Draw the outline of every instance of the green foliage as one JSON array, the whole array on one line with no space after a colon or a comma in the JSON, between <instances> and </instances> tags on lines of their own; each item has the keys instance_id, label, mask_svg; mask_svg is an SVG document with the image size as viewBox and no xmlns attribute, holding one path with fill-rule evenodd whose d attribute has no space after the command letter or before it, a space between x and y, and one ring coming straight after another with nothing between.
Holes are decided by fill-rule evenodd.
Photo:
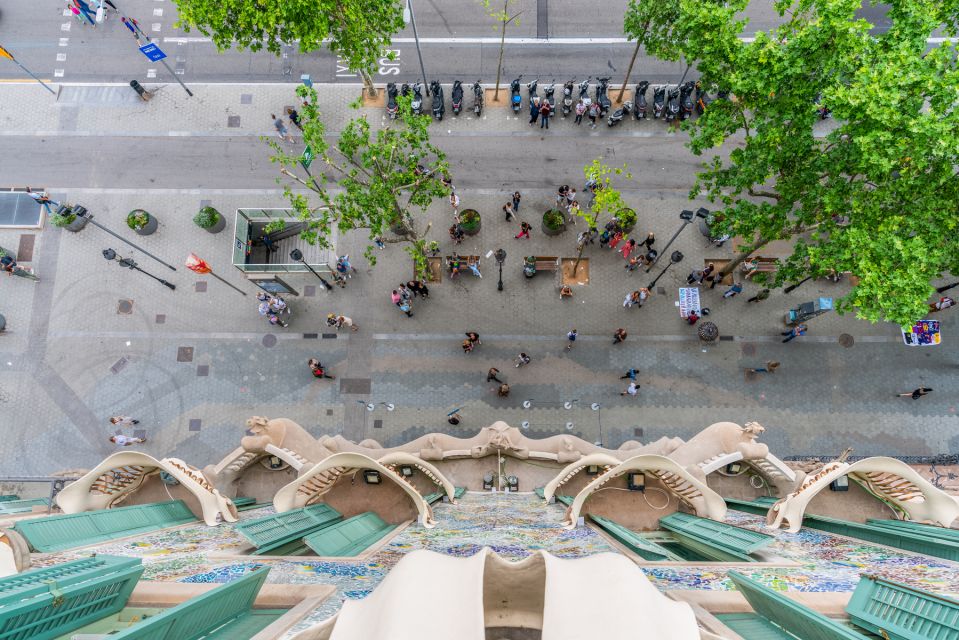
<instances>
[{"instance_id":1,"label":"green foliage","mask_svg":"<svg viewBox=\"0 0 959 640\"><path fill-rule=\"evenodd\" d=\"M402 14L403 4L398 0L176 0L180 17L175 25L188 31L193 27L211 38L219 50L235 47L255 51L264 48L279 56L284 45L297 43L301 52L315 51L325 44L354 70L368 71L374 68L382 50L389 45L392 36L404 26Z\"/></svg>"},{"instance_id":2,"label":"green foliage","mask_svg":"<svg viewBox=\"0 0 959 640\"><path fill-rule=\"evenodd\" d=\"M620 228L624 230L628 230L634 227L638 220L636 212L632 209L628 208L623 208L616 215L616 217L619 221Z\"/></svg>"},{"instance_id":3,"label":"green foliage","mask_svg":"<svg viewBox=\"0 0 959 640\"><path fill-rule=\"evenodd\" d=\"M135 209L128 214L126 221L128 226L131 230L138 231L140 230L148 224L150 219L150 213L140 209Z\"/></svg>"},{"instance_id":4,"label":"green foliage","mask_svg":"<svg viewBox=\"0 0 959 640\"><path fill-rule=\"evenodd\" d=\"M478 211L472 209L468 209L463 211L460 217L460 226L463 231L468 233L475 231L480 227L481 217Z\"/></svg>"},{"instance_id":5,"label":"green foliage","mask_svg":"<svg viewBox=\"0 0 959 640\"><path fill-rule=\"evenodd\" d=\"M50 217L50 221L53 226L60 227L65 227L72 223L77 217L71 210L66 215L62 215L55 213Z\"/></svg>"},{"instance_id":6,"label":"green foliage","mask_svg":"<svg viewBox=\"0 0 959 640\"><path fill-rule=\"evenodd\" d=\"M344 234L357 229L367 229L369 242L364 255L375 265L374 240L381 237L388 243L405 242L421 276L427 273L426 246L429 225L424 229L417 224L416 212L425 212L434 199L448 197L449 191L438 178L449 172L445 154L429 142L430 115L413 115L409 97L398 96L399 118L388 126L374 131L364 115L349 121L334 143L327 142L317 103L317 93L311 88L299 86L296 93L305 101L300 112L304 143L312 148L316 158L312 166L313 175L303 179L292 172L301 169L299 155L292 155L273 139L266 139L275 153L270 160L281 165L281 172L311 190L320 199L321 206L313 207L307 194L293 192L288 185L284 192L296 216L308 224L300 235L306 242L331 249L334 231ZM390 226L402 224L409 231L402 238L386 238Z\"/></svg>"},{"instance_id":7,"label":"green foliage","mask_svg":"<svg viewBox=\"0 0 959 640\"><path fill-rule=\"evenodd\" d=\"M606 213L611 217L627 207L620 192L612 187L613 177L622 176L628 180L633 177L625 164L620 168L612 168L602 163L599 159L595 159L592 163L584 167L584 174L588 182L595 182L597 185L591 206L588 210L582 209L576 213L585 219L590 227L596 226L596 222L601 214Z\"/></svg>"},{"instance_id":8,"label":"green foliage","mask_svg":"<svg viewBox=\"0 0 959 640\"><path fill-rule=\"evenodd\" d=\"M564 213L557 209L548 209L543 216L543 223L545 227L553 231L557 231L565 227L566 220Z\"/></svg>"},{"instance_id":9,"label":"green foliage","mask_svg":"<svg viewBox=\"0 0 959 640\"><path fill-rule=\"evenodd\" d=\"M212 227L218 223L221 214L215 209L212 207L207 206L202 208L193 218L194 223L201 228L208 229Z\"/></svg>"},{"instance_id":10,"label":"green foliage","mask_svg":"<svg viewBox=\"0 0 959 640\"><path fill-rule=\"evenodd\" d=\"M624 33L630 39L645 47L647 53L665 60L677 60L679 56L678 35L673 26L680 14L680 0L630 0L624 18Z\"/></svg>"},{"instance_id":11,"label":"green foliage","mask_svg":"<svg viewBox=\"0 0 959 640\"><path fill-rule=\"evenodd\" d=\"M937 30L955 33L959 8L958 3L932 0L892 0L888 16L893 22L888 31L876 33L866 21L856 18L860 0L806 0L775 3L785 22L769 33L757 32L752 43L737 39L746 23L735 18L746 0L723 3L680 0L681 12L673 27L686 59L695 60L705 86L727 88L736 99L712 102L702 117L684 124L690 135L689 148L699 156L722 145L727 148L707 159L690 196L704 195L724 206L713 227L715 236L725 232L748 239L753 252L772 240L793 240L794 251L779 268L773 284L847 271L859 277L859 284L836 305L874 323L883 319L905 326L926 315L926 299L934 292L930 282L948 272L959 273L959 174L959 79L955 43L926 44ZM834 119L820 123L814 106L828 105Z\"/></svg>"}]
</instances>

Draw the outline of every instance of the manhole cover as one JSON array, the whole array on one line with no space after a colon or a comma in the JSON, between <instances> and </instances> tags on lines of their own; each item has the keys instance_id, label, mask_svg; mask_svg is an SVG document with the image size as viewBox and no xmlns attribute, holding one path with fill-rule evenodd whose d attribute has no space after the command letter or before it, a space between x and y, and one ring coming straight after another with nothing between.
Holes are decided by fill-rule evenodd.
<instances>
[{"instance_id":1,"label":"manhole cover","mask_svg":"<svg viewBox=\"0 0 959 640\"><path fill-rule=\"evenodd\" d=\"M122 299L118 301L117 309L117 313L121 315L128 315L132 313L133 304L133 300Z\"/></svg>"},{"instance_id":2,"label":"manhole cover","mask_svg":"<svg viewBox=\"0 0 959 640\"><path fill-rule=\"evenodd\" d=\"M166 315L164 314L157 314L155 320L156 324L164 324L166 319Z\"/></svg>"},{"instance_id":3,"label":"manhole cover","mask_svg":"<svg viewBox=\"0 0 959 640\"><path fill-rule=\"evenodd\" d=\"M754 356L756 352L756 346L751 343L743 343L741 349L743 355L749 357Z\"/></svg>"},{"instance_id":4,"label":"manhole cover","mask_svg":"<svg viewBox=\"0 0 959 640\"><path fill-rule=\"evenodd\" d=\"M266 334L262 339L262 345L265 347L270 348L276 345L277 341L276 335L272 334Z\"/></svg>"},{"instance_id":5,"label":"manhole cover","mask_svg":"<svg viewBox=\"0 0 959 640\"><path fill-rule=\"evenodd\" d=\"M177 362L192 362L194 349L193 347L179 347L177 351Z\"/></svg>"},{"instance_id":6,"label":"manhole cover","mask_svg":"<svg viewBox=\"0 0 959 640\"><path fill-rule=\"evenodd\" d=\"M849 334L844 333L839 336L838 342L841 346L845 348L850 348L854 346L855 341L853 336Z\"/></svg>"}]
</instances>

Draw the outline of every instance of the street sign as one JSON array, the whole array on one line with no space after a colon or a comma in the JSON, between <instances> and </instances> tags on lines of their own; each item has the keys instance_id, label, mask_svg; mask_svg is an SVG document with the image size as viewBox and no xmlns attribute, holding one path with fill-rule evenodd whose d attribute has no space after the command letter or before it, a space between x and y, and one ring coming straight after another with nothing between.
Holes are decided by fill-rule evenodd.
<instances>
[{"instance_id":1,"label":"street sign","mask_svg":"<svg viewBox=\"0 0 959 640\"><path fill-rule=\"evenodd\" d=\"M138 48L150 61L159 61L167 57L165 53L154 43L149 43Z\"/></svg>"},{"instance_id":2,"label":"street sign","mask_svg":"<svg viewBox=\"0 0 959 640\"><path fill-rule=\"evenodd\" d=\"M307 145L304 150L301 158L300 162L303 167L308 170L315 156L314 155L310 146Z\"/></svg>"}]
</instances>

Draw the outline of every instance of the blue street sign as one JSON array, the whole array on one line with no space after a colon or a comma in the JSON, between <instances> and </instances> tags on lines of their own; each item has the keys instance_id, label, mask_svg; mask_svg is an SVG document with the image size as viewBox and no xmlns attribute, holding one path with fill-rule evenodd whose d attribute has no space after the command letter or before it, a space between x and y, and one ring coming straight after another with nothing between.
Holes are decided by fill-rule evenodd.
<instances>
[{"instance_id":1,"label":"blue street sign","mask_svg":"<svg viewBox=\"0 0 959 640\"><path fill-rule=\"evenodd\" d=\"M167 57L165 53L154 43L149 43L138 48L150 61L158 61Z\"/></svg>"}]
</instances>

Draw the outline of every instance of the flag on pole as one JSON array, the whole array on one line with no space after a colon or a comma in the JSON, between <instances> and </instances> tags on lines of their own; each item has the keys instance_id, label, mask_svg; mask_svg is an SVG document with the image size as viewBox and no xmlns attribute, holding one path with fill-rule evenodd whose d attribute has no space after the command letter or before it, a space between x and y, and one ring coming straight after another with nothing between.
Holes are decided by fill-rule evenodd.
<instances>
[{"instance_id":1,"label":"flag on pole","mask_svg":"<svg viewBox=\"0 0 959 640\"><path fill-rule=\"evenodd\" d=\"M0 46L0 57L6 58L11 60L15 60L12 54L7 50L4 47Z\"/></svg>"},{"instance_id":2,"label":"flag on pole","mask_svg":"<svg viewBox=\"0 0 959 640\"><path fill-rule=\"evenodd\" d=\"M186 260L185 265L187 268L197 273L204 274L210 273L213 271L205 261L194 254L191 253Z\"/></svg>"}]
</instances>

